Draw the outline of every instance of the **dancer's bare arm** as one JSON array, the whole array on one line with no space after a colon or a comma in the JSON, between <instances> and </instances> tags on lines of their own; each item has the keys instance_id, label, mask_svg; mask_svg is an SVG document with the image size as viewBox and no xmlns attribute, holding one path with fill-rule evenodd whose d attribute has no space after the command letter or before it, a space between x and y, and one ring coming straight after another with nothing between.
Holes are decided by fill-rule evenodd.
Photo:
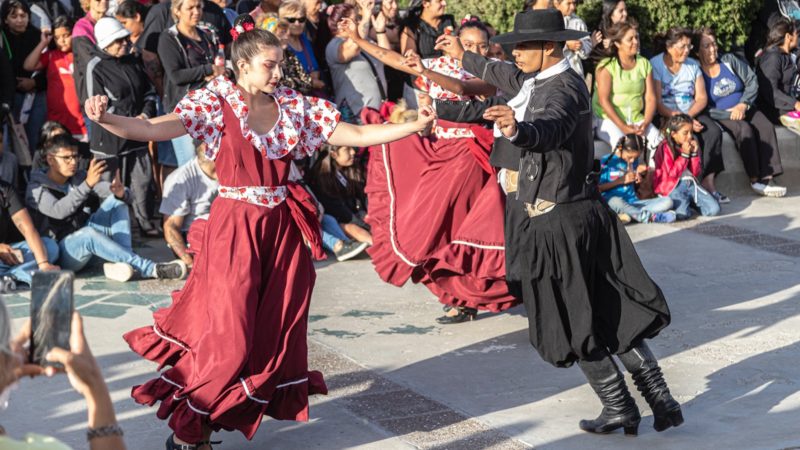
<instances>
[{"instance_id":1,"label":"dancer's bare arm","mask_svg":"<svg viewBox=\"0 0 800 450\"><path fill-rule=\"evenodd\" d=\"M436 115L431 107L421 107L419 111L419 115L416 121L398 124L374 124L359 126L341 122L337 126L328 140L329 144L336 146L367 147L395 141L424 130L435 120Z\"/></svg>"},{"instance_id":2,"label":"dancer's bare arm","mask_svg":"<svg viewBox=\"0 0 800 450\"><path fill-rule=\"evenodd\" d=\"M173 113L150 119L118 116L107 112L108 98L104 96L94 96L87 99L85 103L85 110L89 119L116 135L126 139L145 142L150 141L163 141L172 139L186 134L185 128L177 115Z\"/></svg>"}]
</instances>

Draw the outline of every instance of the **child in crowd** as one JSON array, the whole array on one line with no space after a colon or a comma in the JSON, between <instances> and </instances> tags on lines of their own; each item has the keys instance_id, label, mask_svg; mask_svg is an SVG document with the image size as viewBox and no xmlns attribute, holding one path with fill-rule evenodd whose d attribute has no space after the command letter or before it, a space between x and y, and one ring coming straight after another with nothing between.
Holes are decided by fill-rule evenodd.
<instances>
[{"instance_id":1,"label":"child in crowd","mask_svg":"<svg viewBox=\"0 0 800 450\"><path fill-rule=\"evenodd\" d=\"M690 206L695 206L703 216L716 216L720 210L719 204L712 194L705 190L697 180L701 173L701 150L697 141L692 133L693 119L685 114L677 114L669 118L664 125L663 133L664 139L657 149L655 156L655 166L654 189L659 196L667 196L672 199L674 210L678 220L684 220L691 217Z\"/></svg>"},{"instance_id":2,"label":"child in crowd","mask_svg":"<svg viewBox=\"0 0 800 450\"><path fill-rule=\"evenodd\" d=\"M344 146L340 147L325 145L321 149L319 158L314 165L311 171L309 183L320 202L324 207L327 214L333 216L339 223L347 235L360 242L373 243L369 225L365 222L367 201L364 191L366 180L363 167L355 160L355 150L351 147Z\"/></svg>"},{"instance_id":3,"label":"child in crowd","mask_svg":"<svg viewBox=\"0 0 800 450\"><path fill-rule=\"evenodd\" d=\"M582 77L584 76L583 65L583 60L587 59L591 53L593 47L591 37L588 37L578 40L567 41L565 45L564 56L568 61L573 70ZM577 0L553 0L553 7L561 12L564 18L566 29L581 31L589 31L585 22L575 14Z\"/></svg>"},{"instance_id":4,"label":"child in crowd","mask_svg":"<svg viewBox=\"0 0 800 450\"><path fill-rule=\"evenodd\" d=\"M73 137L80 141L87 141L87 130L81 112L74 81L73 74L72 31L73 23L67 16L59 16L53 22L53 33L42 33L40 42L27 57L24 62L23 69L32 72L45 70L47 77L47 120L59 122L65 126ZM56 48L46 51L52 40Z\"/></svg>"},{"instance_id":5,"label":"child in crowd","mask_svg":"<svg viewBox=\"0 0 800 450\"><path fill-rule=\"evenodd\" d=\"M642 178L648 171L647 164L640 164L640 156L646 148L646 141L644 137L634 134L628 134L620 139L616 147L612 153L601 158L600 190L609 207L625 220L626 216L635 221L643 223L655 222L662 223L668 223L676 221L676 214L670 210L673 203L669 196L647 199L639 199L636 190L636 185L640 183Z\"/></svg>"}]
</instances>

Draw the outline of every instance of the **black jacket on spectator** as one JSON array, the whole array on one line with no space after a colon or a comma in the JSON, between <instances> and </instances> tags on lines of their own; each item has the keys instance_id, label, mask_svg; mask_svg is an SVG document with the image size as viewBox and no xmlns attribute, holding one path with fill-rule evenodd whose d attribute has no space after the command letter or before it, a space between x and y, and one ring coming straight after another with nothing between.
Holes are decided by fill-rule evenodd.
<instances>
[{"instance_id":1,"label":"black jacket on spectator","mask_svg":"<svg viewBox=\"0 0 800 450\"><path fill-rule=\"evenodd\" d=\"M171 7L171 1L156 4L149 9L145 19L144 29L139 39L141 43L139 46L153 53L159 53L159 43L161 33L171 27L175 24L170 11ZM230 24L224 14L222 8L210 1L203 2L204 9L202 19L199 25L213 32L216 36L218 41L225 45L231 42L230 29ZM163 66L166 57L160 54L159 55Z\"/></svg>"},{"instance_id":2,"label":"black jacket on spectator","mask_svg":"<svg viewBox=\"0 0 800 450\"><path fill-rule=\"evenodd\" d=\"M788 112L793 111L798 98L792 95L792 88L798 75L798 67L793 63L790 55L783 53L778 47L771 47L763 52L757 60L756 72L758 77L759 93L758 104L761 111L774 123L779 123L779 117Z\"/></svg>"},{"instance_id":3,"label":"black jacket on spectator","mask_svg":"<svg viewBox=\"0 0 800 450\"><path fill-rule=\"evenodd\" d=\"M2 45L0 45L0 104L6 104L13 109L14 95L16 91L16 81L14 72L7 53ZM5 117L0 117L0 124L4 118Z\"/></svg>"},{"instance_id":4,"label":"black jacket on spectator","mask_svg":"<svg viewBox=\"0 0 800 450\"><path fill-rule=\"evenodd\" d=\"M109 97L108 111L114 114L132 118L143 113L149 117L156 117L156 92L144 71L142 63L139 57L134 55L127 55L120 58L116 58L102 52L90 61L87 67L86 82L88 96L105 95ZM121 155L147 146L145 142L132 141L117 136L101 127L93 127L90 137L90 147L92 151L110 155Z\"/></svg>"},{"instance_id":5,"label":"black jacket on spectator","mask_svg":"<svg viewBox=\"0 0 800 450\"><path fill-rule=\"evenodd\" d=\"M41 40L41 31L30 24L23 33L19 35L12 33L5 27L3 27L4 45L7 43L9 47L3 50L10 55L11 65L13 69L15 77L24 78L33 78L36 82L36 91L42 91L46 90L46 76L43 71L33 72L27 71L23 69L24 62L28 55L34 50ZM16 87L16 80L14 83Z\"/></svg>"},{"instance_id":6,"label":"black jacket on spectator","mask_svg":"<svg viewBox=\"0 0 800 450\"><path fill-rule=\"evenodd\" d=\"M213 73L213 64L215 53L211 53L203 65L192 65L188 54L181 41L177 27L173 25L168 29L162 32L159 38L158 54L164 68L164 82L163 103L165 112L171 112L177 104L186 94L189 90L201 87L205 84L205 77ZM216 40L203 30L198 28L198 32L204 45L212 52L216 52L217 47Z\"/></svg>"},{"instance_id":7,"label":"black jacket on spectator","mask_svg":"<svg viewBox=\"0 0 800 450\"><path fill-rule=\"evenodd\" d=\"M99 201L113 195L110 189L110 183L106 181L100 181L92 189L85 183L86 171L79 171L67 181L66 185L58 185L47 176L47 169L32 171L25 200L40 234L60 241L68 235L86 226L92 212L99 205ZM130 204L131 200L131 193L126 189L123 201Z\"/></svg>"},{"instance_id":8,"label":"black jacket on spectator","mask_svg":"<svg viewBox=\"0 0 800 450\"><path fill-rule=\"evenodd\" d=\"M73 76L81 110L83 111L85 102L87 98L86 81L87 68L89 61L98 56L104 54L87 36L81 36L72 38L73 60Z\"/></svg>"}]
</instances>

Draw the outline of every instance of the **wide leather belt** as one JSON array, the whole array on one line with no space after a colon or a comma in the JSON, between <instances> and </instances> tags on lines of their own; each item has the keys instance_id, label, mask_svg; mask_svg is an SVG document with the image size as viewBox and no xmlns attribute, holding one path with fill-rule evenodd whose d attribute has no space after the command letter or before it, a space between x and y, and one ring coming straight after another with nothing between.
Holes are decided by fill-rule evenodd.
<instances>
[{"instance_id":1,"label":"wide leather belt","mask_svg":"<svg viewBox=\"0 0 800 450\"><path fill-rule=\"evenodd\" d=\"M557 204L554 202L537 198L534 203L524 203L527 214L532 218L545 214L553 210ZM500 178L501 186L506 194L517 192L519 175L518 171L507 169L503 169L503 173Z\"/></svg>"}]
</instances>

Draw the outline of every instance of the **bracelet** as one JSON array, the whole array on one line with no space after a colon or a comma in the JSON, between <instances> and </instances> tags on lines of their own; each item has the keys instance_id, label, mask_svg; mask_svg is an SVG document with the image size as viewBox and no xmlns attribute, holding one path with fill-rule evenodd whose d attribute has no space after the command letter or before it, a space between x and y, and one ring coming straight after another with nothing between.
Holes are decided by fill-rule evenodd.
<instances>
[{"instance_id":1,"label":"bracelet","mask_svg":"<svg viewBox=\"0 0 800 450\"><path fill-rule=\"evenodd\" d=\"M48 261L40 261L42 262L37 261L37 266L42 266L40 265L48 263Z\"/></svg>"},{"instance_id":2,"label":"bracelet","mask_svg":"<svg viewBox=\"0 0 800 450\"><path fill-rule=\"evenodd\" d=\"M96 428L89 428L87 432L87 441L91 441L92 439L105 437L112 436L123 436L124 434L122 429L119 425L115 424Z\"/></svg>"},{"instance_id":3,"label":"bracelet","mask_svg":"<svg viewBox=\"0 0 800 450\"><path fill-rule=\"evenodd\" d=\"M375 31L376 35L385 34L386 34L386 31Z\"/></svg>"}]
</instances>

